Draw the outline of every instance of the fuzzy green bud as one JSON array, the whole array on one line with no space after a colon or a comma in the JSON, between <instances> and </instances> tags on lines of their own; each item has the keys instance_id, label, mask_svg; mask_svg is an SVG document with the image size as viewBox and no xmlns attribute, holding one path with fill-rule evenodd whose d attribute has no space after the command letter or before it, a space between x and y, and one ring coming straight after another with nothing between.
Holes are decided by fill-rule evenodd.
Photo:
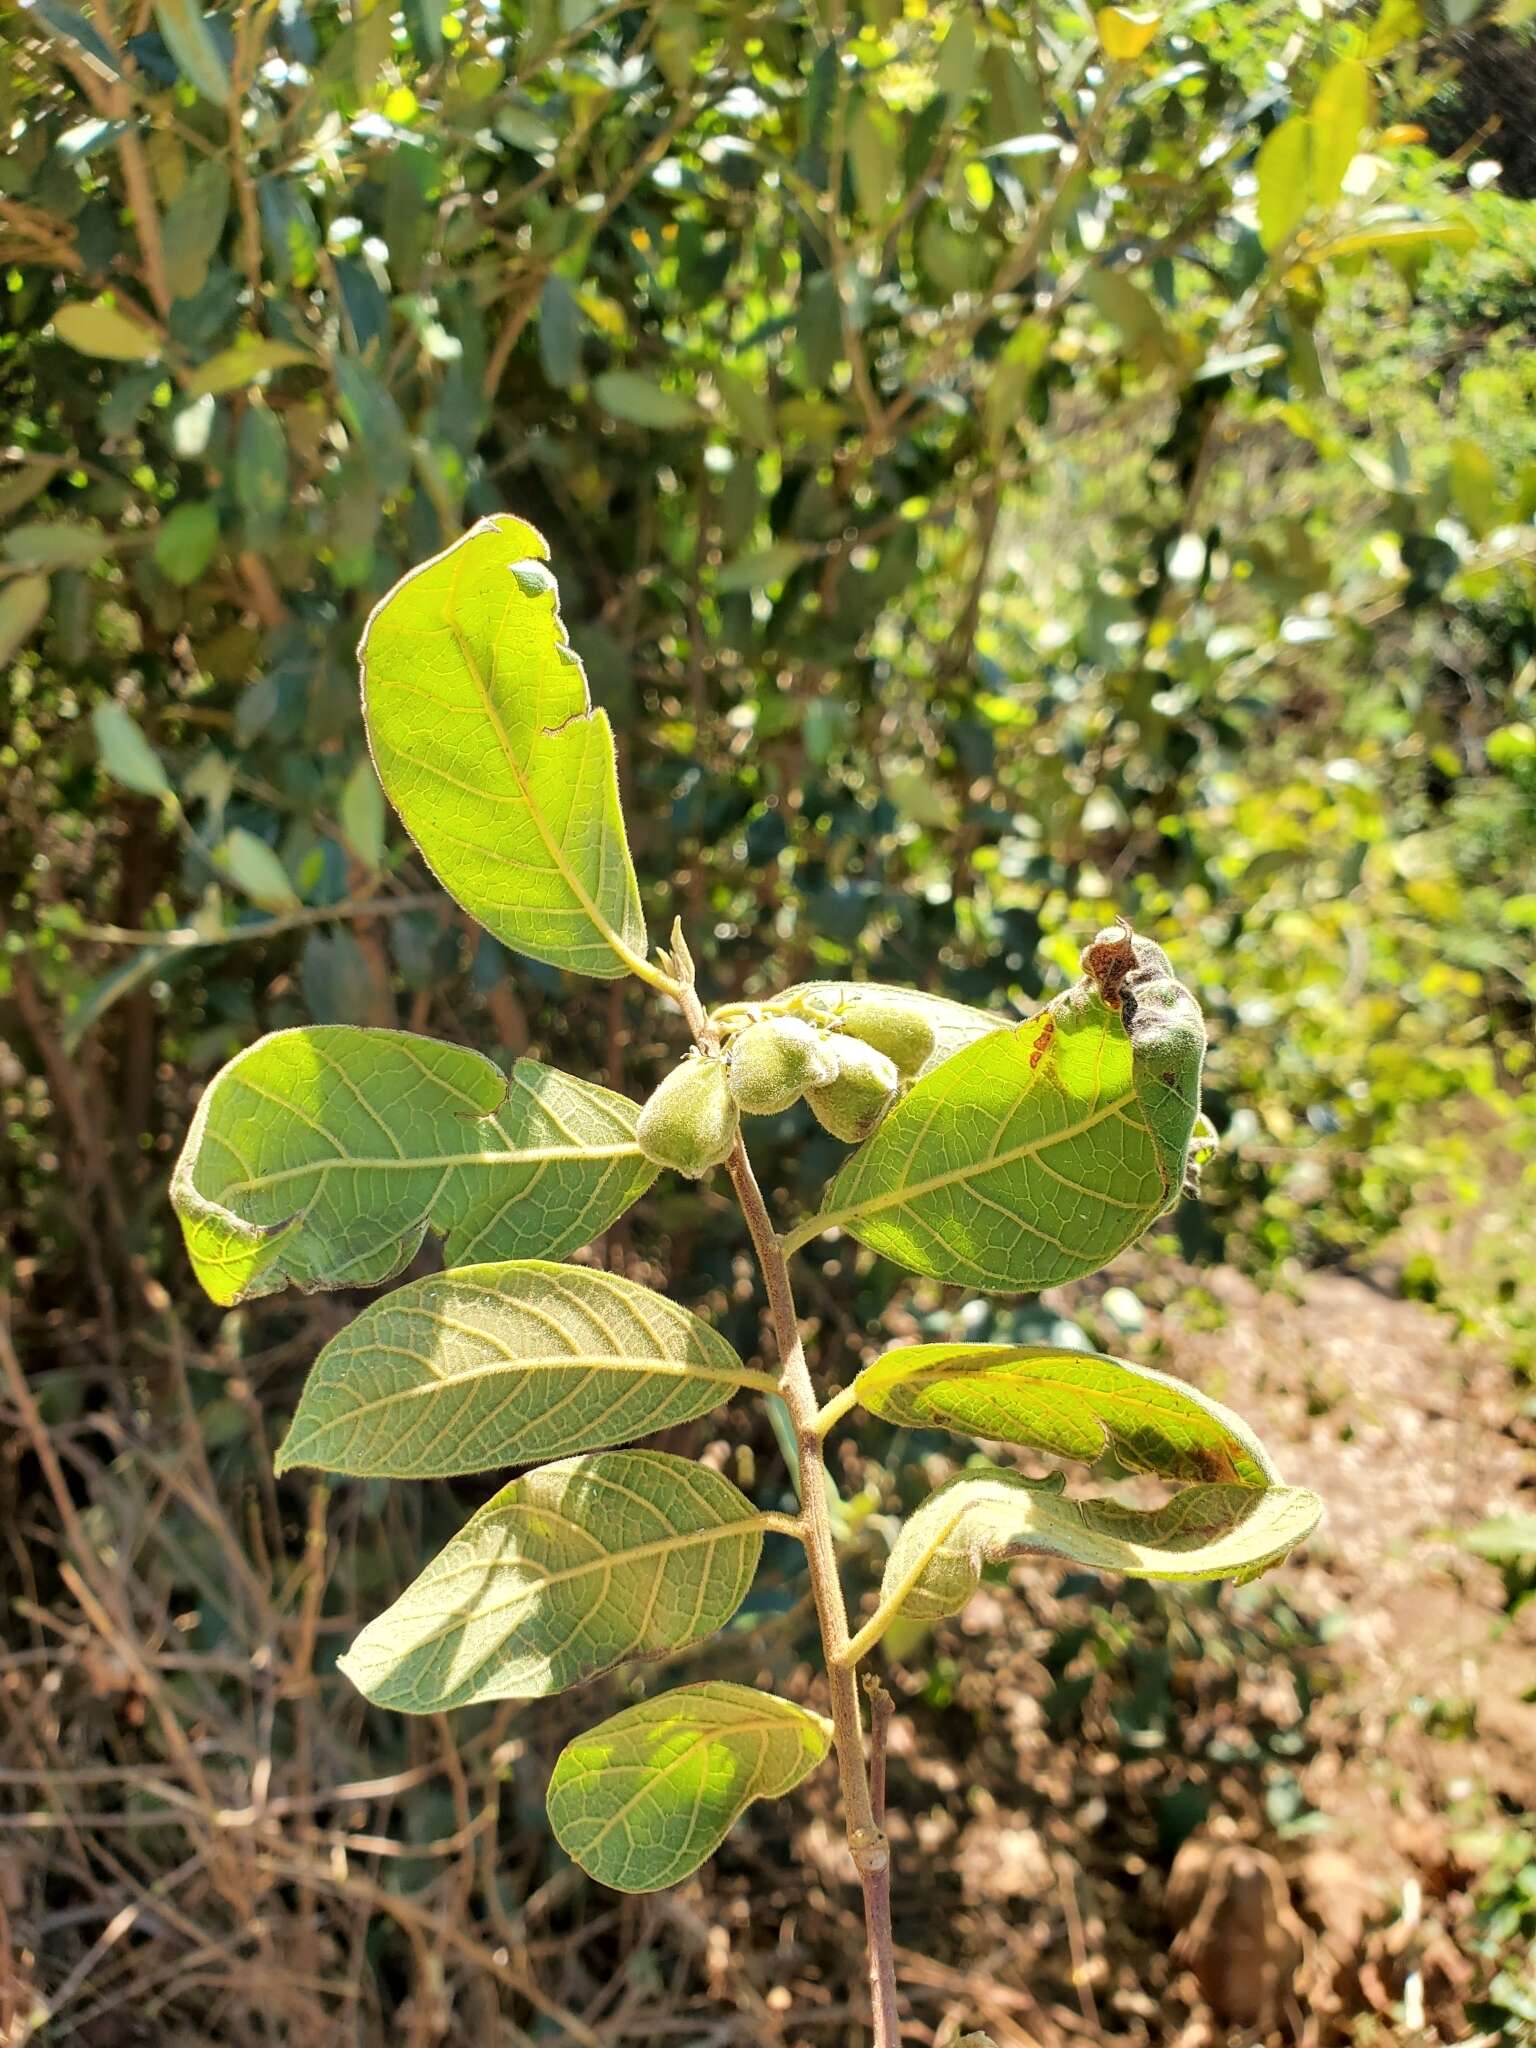
<instances>
[{"instance_id":1,"label":"fuzzy green bud","mask_svg":"<svg viewBox=\"0 0 1536 2048\"><path fill-rule=\"evenodd\" d=\"M725 1160L734 1145L739 1126L739 1113L731 1094L724 1060L718 1057L689 1058L662 1080L640 1111L635 1134L641 1150L648 1160L693 1178L700 1178Z\"/></svg>"},{"instance_id":2,"label":"fuzzy green bud","mask_svg":"<svg viewBox=\"0 0 1536 2048\"><path fill-rule=\"evenodd\" d=\"M920 1004L903 1002L898 998L882 996L856 999L839 1020L842 1032L880 1051L893 1061L903 1083L912 1079L933 1054L937 1040L933 1025Z\"/></svg>"},{"instance_id":3,"label":"fuzzy green bud","mask_svg":"<svg viewBox=\"0 0 1536 2048\"><path fill-rule=\"evenodd\" d=\"M898 1096L901 1081L895 1062L885 1053L857 1038L843 1035L838 1043L838 1073L826 1086L806 1088L806 1100L825 1129L846 1143L860 1143L871 1134Z\"/></svg>"},{"instance_id":4,"label":"fuzzy green bud","mask_svg":"<svg viewBox=\"0 0 1536 2048\"><path fill-rule=\"evenodd\" d=\"M830 1083L837 1073L837 1056L828 1037L796 1017L769 1017L748 1026L732 1040L727 1054L731 1094L742 1111L756 1115L774 1115L790 1107L809 1087Z\"/></svg>"}]
</instances>

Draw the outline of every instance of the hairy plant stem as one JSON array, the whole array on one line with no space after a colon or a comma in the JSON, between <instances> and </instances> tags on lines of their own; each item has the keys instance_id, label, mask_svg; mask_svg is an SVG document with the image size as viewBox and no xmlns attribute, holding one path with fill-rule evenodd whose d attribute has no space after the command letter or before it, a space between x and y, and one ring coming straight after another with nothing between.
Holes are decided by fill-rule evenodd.
<instances>
[{"instance_id":1,"label":"hairy plant stem","mask_svg":"<svg viewBox=\"0 0 1536 2048\"><path fill-rule=\"evenodd\" d=\"M822 1641L828 1683L847 1840L863 1891L875 2048L900 2048L891 1916L890 1848L875 1810L865 1755L856 1664L848 1661L849 1631L828 1501L822 1430L785 1256L743 1141L739 1136L726 1164L763 1276L780 1356L779 1392L792 1420L798 1457L799 1524ZM678 998L691 1033L702 1051L716 1051L719 1041L681 960Z\"/></svg>"}]
</instances>

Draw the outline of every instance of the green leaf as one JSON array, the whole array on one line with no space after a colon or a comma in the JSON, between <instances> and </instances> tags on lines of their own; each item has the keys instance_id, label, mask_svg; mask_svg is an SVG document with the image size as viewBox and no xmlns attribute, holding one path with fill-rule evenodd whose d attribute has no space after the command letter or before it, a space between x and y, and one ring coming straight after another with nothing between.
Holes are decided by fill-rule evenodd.
<instances>
[{"instance_id":1,"label":"green leaf","mask_svg":"<svg viewBox=\"0 0 1536 2048\"><path fill-rule=\"evenodd\" d=\"M1155 977L1156 998L1136 1007L1136 1054L1120 1009L1107 1002L1091 974L1056 999L1041 1015L1019 1026L984 1035L929 1071L892 1111L831 1184L827 1209L789 1234L788 1250L835 1225L918 1273L984 1290L1033 1291L1093 1272L1138 1238L1179 1196L1199 1102L1199 1074L1205 1036L1196 1004L1173 979L1162 951L1140 938L1133 943Z\"/></svg>"},{"instance_id":2,"label":"green leaf","mask_svg":"<svg viewBox=\"0 0 1536 2048\"><path fill-rule=\"evenodd\" d=\"M1178 1480L1266 1487L1278 1477L1266 1453L1241 1419L1182 1381L1106 1355L1041 1345L938 1343L893 1349L859 1373L850 1392L872 1413L910 1428L947 1428L972 1437L1016 1444L1091 1463L1110 1450L1126 1469Z\"/></svg>"},{"instance_id":3,"label":"green leaf","mask_svg":"<svg viewBox=\"0 0 1536 2048\"><path fill-rule=\"evenodd\" d=\"M72 302L59 307L53 315L54 330L63 341L79 352L100 359L124 361L149 361L161 355L162 338L151 328L101 300Z\"/></svg>"},{"instance_id":4,"label":"green leaf","mask_svg":"<svg viewBox=\"0 0 1536 2048\"><path fill-rule=\"evenodd\" d=\"M856 197L866 218L878 224L899 194L900 149L895 121L887 109L864 98L856 108L849 128L848 151Z\"/></svg>"},{"instance_id":5,"label":"green leaf","mask_svg":"<svg viewBox=\"0 0 1536 2048\"><path fill-rule=\"evenodd\" d=\"M721 363L712 366L711 373L725 403L734 417L745 439L753 446L763 449L772 448L777 440L773 406L759 382Z\"/></svg>"},{"instance_id":6,"label":"green leaf","mask_svg":"<svg viewBox=\"0 0 1536 2048\"><path fill-rule=\"evenodd\" d=\"M705 1637L729 1619L744 1598L761 1554L763 1518L734 1486L706 1467L654 1451L610 1451L541 1467L506 1486L473 1517L398 1600L359 1636L338 1666L370 1701L401 1711L423 1713L504 1698L544 1697L598 1675L629 1657L659 1655Z\"/></svg>"},{"instance_id":7,"label":"green leaf","mask_svg":"<svg viewBox=\"0 0 1536 2048\"><path fill-rule=\"evenodd\" d=\"M1101 46L1108 58L1115 62L1129 62L1140 56L1150 43L1161 23L1158 12L1137 10L1111 5L1097 10L1095 21Z\"/></svg>"},{"instance_id":8,"label":"green leaf","mask_svg":"<svg viewBox=\"0 0 1536 2048\"><path fill-rule=\"evenodd\" d=\"M242 335L231 346L208 359L187 380L185 390L189 397L226 394L244 388L259 378L283 368L313 363L313 359L299 348L247 333Z\"/></svg>"},{"instance_id":9,"label":"green leaf","mask_svg":"<svg viewBox=\"0 0 1536 2048\"><path fill-rule=\"evenodd\" d=\"M662 431L686 428L697 424L698 416L691 402L636 371L608 371L597 377L592 388L601 406L614 417L639 426Z\"/></svg>"},{"instance_id":10,"label":"green leaf","mask_svg":"<svg viewBox=\"0 0 1536 2048\"><path fill-rule=\"evenodd\" d=\"M279 534L288 505L288 452L283 427L276 413L265 404L253 403L246 405L237 438L233 470L234 493L242 513L246 543L257 547L269 544Z\"/></svg>"},{"instance_id":11,"label":"green leaf","mask_svg":"<svg viewBox=\"0 0 1536 2048\"><path fill-rule=\"evenodd\" d=\"M1295 115L1282 122L1268 135L1259 150L1256 163L1258 231L1262 245L1269 253L1282 246L1306 217L1310 203L1311 140L1307 118Z\"/></svg>"},{"instance_id":12,"label":"green leaf","mask_svg":"<svg viewBox=\"0 0 1536 2048\"><path fill-rule=\"evenodd\" d=\"M371 615L361 645L365 715L379 777L411 835L446 889L504 944L533 958L605 979L647 968L644 919L622 819L612 732L605 712L591 709L584 671L568 644L543 538L522 520L500 515L480 522L455 545L402 580Z\"/></svg>"},{"instance_id":13,"label":"green leaf","mask_svg":"<svg viewBox=\"0 0 1536 2048\"><path fill-rule=\"evenodd\" d=\"M3 548L6 558L25 568L45 572L68 568L89 568L111 551L113 543L96 525L59 522L30 522L16 527L5 537Z\"/></svg>"},{"instance_id":14,"label":"green leaf","mask_svg":"<svg viewBox=\"0 0 1536 2048\"><path fill-rule=\"evenodd\" d=\"M534 1260L463 1267L408 1284L367 1308L319 1353L276 1463L279 1471L298 1465L362 1476L417 1478L450 1476L601 1448L692 1420L729 1399L749 1376L730 1344L692 1313L644 1287L597 1269Z\"/></svg>"},{"instance_id":15,"label":"green leaf","mask_svg":"<svg viewBox=\"0 0 1536 2048\"><path fill-rule=\"evenodd\" d=\"M343 415L357 438L358 452L386 498L398 495L409 480L411 468L410 436L396 401L378 376L357 358L343 356L335 365Z\"/></svg>"},{"instance_id":16,"label":"green leaf","mask_svg":"<svg viewBox=\"0 0 1536 2048\"><path fill-rule=\"evenodd\" d=\"M810 551L804 543L791 540L778 542L767 548L738 558L720 569L715 580L716 590L722 594L759 589L785 580L806 558Z\"/></svg>"},{"instance_id":17,"label":"green leaf","mask_svg":"<svg viewBox=\"0 0 1536 2048\"><path fill-rule=\"evenodd\" d=\"M785 1796L828 1755L830 1725L796 1704L740 1685L714 1681L684 1687L635 1705L568 1743L555 1764L548 1791L548 1812L556 1839L577 1864L597 1881L624 1892L647 1893L681 1882L711 1856L752 1800Z\"/></svg>"},{"instance_id":18,"label":"green leaf","mask_svg":"<svg viewBox=\"0 0 1536 2048\"><path fill-rule=\"evenodd\" d=\"M171 583L184 588L197 581L211 561L219 543L219 523L217 509L210 501L178 504L161 523L155 535L153 553L155 564Z\"/></svg>"},{"instance_id":19,"label":"green leaf","mask_svg":"<svg viewBox=\"0 0 1536 2048\"><path fill-rule=\"evenodd\" d=\"M216 856L218 866L245 895L262 907L284 909L297 907L300 900L279 855L264 841L244 827L236 827L227 834Z\"/></svg>"},{"instance_id":20,"label":"green leaf","mask_svg":"<svg viewBox=\"0 0 1536 2048\"><path fill-rule=\"evenodd\" d=\"M230 79L224 59L200 9L193 0L155 0L154 14L162 36L182 73L204 97L220 105L227 105L231 91Z\"/></svg>"},{"instance_id":21,"label":"green leaf","mask_svg":"<svg viewBox=\"0 0 1536 2048\"><path fill-rule=\"evenodd\" d=\"M1345 177L1371 116L1373 95L1371 78L1367 65L1355 57L1337 61L1323 75L1309 112L1310 144L1309 188L1312 203L1322 210L1330 208L1341 194Z\"/></svg>"},{"instance_id":22,"label":"green leaf","mask_svg":"<svg viewBox=\"0 0 1536 2048\"><path fill-rule=\"evenodd\" d=\"M924 991L876 982L818 981L793 985L764 1007L772 1011L830 1020L854 1018L861 1003L885 1005L894 1002L919 1011L934 1031L935 1049L919 1071L919 1078L931 1072L963 1047L1008 1028L1009 1020Z\"/></svg>"},{"instance_id":23,"label":"green leaf","mask_svg":"<svg viewBox=\"0 0 1536 2048\"><path fill-rule=\"evenodd\" d=\"M224 163L210 157L193 166L165 213L163 231L167 277L173 299L191 299L207 280L208 269L218 249L228 214L231 181Z\"/></svg>"},{"instance_id":24,"label":"green leaf","mask_svg":"<svg viewBox=\"0 0 1536 2048\"><path fill-rule=\"evenodd\" d=\"M137 723L121 704L109 702L97 706L92 713L91 721L103 767L121 785L138 793L158 797L170 794L171 784L158 754L145 738Z\"/></svg>"},{"instance_id":25,"label":"green leaf","mask_svg":"<svg viewBox=\"0 0 1536 2048\"><path fill-rule=\"evenodd\" d=\"M369 869L378 870L384 853L386 816L384 795L371 760L365 757L359 760L344 785L339 804L339 822L348 847Z\"/></svg>"},{"instance_id":26,"label":"green leaf","mask_svg":"<svg viewBox=\"0 0 1536 2048\"><path fill-rule=\"evenodd\" d=\"M25 644L47 613L51 585L46 577L25 574L0 585L0 664L9 663Z\"/></svg>"},{"instance_id":27,"label":"green leaf","mask_svg":"<svg viewBox=\"0 0 1536 2048\"><path fill-rule=\"evenodd\" d=\"M31 13L46 24L56 34L76 44L112 79L123 78L121 66L111 47L93 23L78 10L66 4L64 0L31 0Z\"/></svg>"},{"instance_id":28,"label":"green leaf","mask_svg":"<svg viewBox=\"0 0 1536 2048\"><path fill-rule=\"evenodd\" d=\"M655 1178L634 1140L635 1106L617 1094L525 1059L516 1063L510 1080L480 1054L403 1032L332 1026L280 1031L257 1042L223 1068L204 1093L173 1177L172 1196L199 1279L214 1300L226 1304L275 1291L291 1282L305 1289L382 1284L410 1263L429 1226L443 1234L449 1264L573 1251L609 1225Z\"/></svg>"},{"instance_id":29,"label":"green leaf","mask_svg":"<svg viewBox=\"0 0 1536 2048\"><path fill-rule=\"evenodd\" d=\"M538 316L538 340L541 365L548 380L557 387L568 388L578 381L582 372L582 315L578 299L566 279L557 274L550 274L541 293Z\"/></svg>"},{"instance_id":30,"label":"green leaf","mask_svg":"<svg viewBox=\"0 0 1536 2048\"><path fill-rule=\"evenodd\" d=\"M877 1620L898 1613L908 1620L934 1619L959 1612L979 1586L984 1568L1028 1555L1058 1556L1089 1570L1181 1581L1256 1577L1310 1535L1321 1516L1318 1497L1306 1489L1219 1484L1187 1486L1162 1507L1140 1510L1110 1499L1069 1500L1052 1484L999 1468L972 1468L940 1487L905 1523L894 1544L883 1576Z\"/></svg>"},{"instance_id":31,"label":"green leaf","mask_svg":"<svg viewBox=\"0 0 1536 2048\"><path fill-rule=\"evenodd\" d=\"M1333 258L1369 251L1412 256L1438 247L1469 248L1476 243L1476 232L1469 223L1457 221L1437 221L1397 218L1370 222L1329 242L1322 253Z\"/></svg>"}]
</instances>

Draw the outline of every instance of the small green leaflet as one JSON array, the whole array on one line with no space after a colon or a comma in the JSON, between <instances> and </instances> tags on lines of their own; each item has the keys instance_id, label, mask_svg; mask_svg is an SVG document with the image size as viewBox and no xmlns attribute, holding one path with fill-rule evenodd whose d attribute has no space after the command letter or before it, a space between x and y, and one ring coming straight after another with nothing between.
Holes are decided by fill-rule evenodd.
<instances>
[{"instance_id":1,"label":"small green leaflet","mask_svg":"<svg viewBox=\"0 0 1536 2048\"><path fill-rule=\"evenodd\" d=\"M910 1428L942 1427L975 1437L1019 1445L1090 1463L1111 1450L1126 1469L1174 1479L1265 1488L1278 1478L1263 1448L1240 1418L1181 1381L1110 1356L1043 1345L938 1343L893 1349L859 1374L851 1392L870 1412Z\"/></svg>"},{"instance_id":2,"label":"small green leaflet","mask_svg":"<svg viewBox=\"0 0 1536 2048\"><path fill-rule=\"evenodd\" d=\"M339 1666L370 1701L399 1711L423 1713L504 1698L544 1697L595 1676L628 1657L658 1655L707 1636L729 1619L744 1598L760 1557L764 1519L735 1487L705 1466L654 1451L611 1451L540 1467L505 1487L472 1518L398 1600L357 1638Z\"/></svg>"},{"instance_id":3,"label":"small green leaflet","mask_svg":"<svg viewBox=\"0 0 1536 2048\"><path fill-rule=\"evenodd\" d=\"M408 1284L368 1307L319 1353L276 1463L277 1470L306 1466L360 1476L421 1478L457 1475L621 1443L696 1418L730 1398L745 1379L772 1390L772 1379L748 1373L730 1344L694 1315L660 1295L618 1276L581 1267L533 1260L463 1267Z\"/></svg>"},{"instance_id":4,"label":"small green leaflet","mask_svg":"<svg viewBox=\"0 0 1536 2048\"><path fill-rule=\"evenodd\" d=\"M571 1741L561 1753L549 1783L548 1812L557 1841L583 1870L603 1884L630 1893L652 1892L680 1882L712 1855L750 1802L785 1795L827 1756L830 1725L794 1703L735 1684L706 1681L641 1702Z\"/></svg>"},{"instance_id":5,"label":"small green leaflet","mask_svg":"<svg viewBox=\"0 0 1536 2048\"><path fill-rule=\"evenodd\" d=\"M785 1239L789 1251L834 1225L916 1272L985 1291L1034 1291L1094 1272L1136 1239L1178 1198L1198 1108L1203 1029L1194 1000L1169 977L1152 985L1136 1013L1136 1053L1120 1012L1087 974L1034 1020L977 1038L924 1076L834 1179L826 1208Z\"/></svg>"},{"instance_id":6,"label":"small green leaflet","mask_svg":"<svg viewBox=\"0 0 1536 2048\"><path fill-rule=\"evenodd\" d=\"M1185 1487L1162 1507L1143 1511L1110 1499L1069 1500L1056 1485L996 1467L966 1470L936 1491L905 1523L891 1551L882 1582L878 1619L899 1613L915 1621L958 1613L977 1589L984 1567L1031 1554L1055 1555L1091 1570L1179 1581L1256 1577L1307 1537L1320 1519L1321 1503L1308 1489L1203 1483Z\"/></svg>"},{"instance_id":7,"label":"small green leaflet","mask_svg":"<svg viewBox=\"0 0 1536 2048\"><path fill-rule=\"evenodd\" d=\"M925 1076L963 1047L1008 1027L1010 1019L984 1012L952 1000L907 987L871 982L819 981L796 985L776 996L766 1009L810 1016L823 1010L835 1017L851 1013L863 1002L891 1001L920 1011L935 1033L935 1050L920 1071Z\"/></svg>"},{"instance_id":8,"label":"small green leaflet","mask_svg":"<svg viewBox=\"0 0 1536 2048\"><path fill-rule=\"evenodd\" d=\"M200 1102L172 1181L172 1197L199 1280L214 1300L226 1305L295 1284L305 1289L381 1284L409 1263L429 1226L444 1234L451 1265L483 1258L563 1254L587 1242L625 1210L655 1177L634 1141L635 1106L612 1092L528 1060L517 1061L510 1078L477 1053L404 1032L337 1025L284 1030L259 1040L219 1071Z\"/></svg>"},{"instance_id":9,"label":"small green leaflet","mask_svg":"<svg viewBox=\"0 0 1536 2048\"><path fill-rule=\"evenodd\" d=\"M500 514L480 522L452 547L403 579L374 610L360 644L365 718L380 780L416 843L449 892L504 944L531 957L605 979L647 967L645 927L621 812L612 732L605 712L591 708L582 665L567 643L544 539L522 520Z\"/></svg>"}]
</instances>

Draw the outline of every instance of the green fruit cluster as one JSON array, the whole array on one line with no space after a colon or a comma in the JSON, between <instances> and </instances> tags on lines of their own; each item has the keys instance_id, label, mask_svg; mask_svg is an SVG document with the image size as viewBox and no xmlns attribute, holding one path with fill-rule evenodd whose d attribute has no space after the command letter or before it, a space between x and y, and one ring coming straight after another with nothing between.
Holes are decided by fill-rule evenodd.
<instances>
[{"instance_id":1,"label":"green fruit cluster","mask_svg":"<svg viewBox=\"0 0 1536 2048\"><path fill-rule=\"evenodd\" d=\"M663 1079L641 1110L635 1131L641 1151L650 1162L698 1179L725 1161L733 1148L739 1129L739 1109L731 1092L725 1059L718 1056L690 1057Z\"/></svg>"}]
</instances>

